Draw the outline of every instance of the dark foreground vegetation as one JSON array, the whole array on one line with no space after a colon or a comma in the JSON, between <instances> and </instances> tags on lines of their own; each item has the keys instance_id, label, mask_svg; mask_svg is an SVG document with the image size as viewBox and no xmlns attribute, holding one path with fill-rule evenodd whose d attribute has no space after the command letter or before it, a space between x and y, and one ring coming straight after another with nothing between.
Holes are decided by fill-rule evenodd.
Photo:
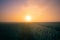
<instances>
[{"instance_id":1,"label":"dark foreground vegetation","mask_svg":"<svg viewBox=\"0 0 60 40\"><path fill-rule=\"evenodd\" d=\"M58 22L37 22L39 23L35 22L33 23L0 23L0 40L60 40L60 23Z\"/></svg>"}]
</instances>

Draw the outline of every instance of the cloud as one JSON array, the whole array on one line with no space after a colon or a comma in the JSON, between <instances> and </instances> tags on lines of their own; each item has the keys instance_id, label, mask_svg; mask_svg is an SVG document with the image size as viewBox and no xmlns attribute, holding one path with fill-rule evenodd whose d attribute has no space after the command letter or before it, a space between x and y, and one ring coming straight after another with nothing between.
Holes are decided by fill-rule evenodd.
<instances>
[{"instance_id":1,"label":"cloud","mask_svg":"<svg viewBox=\"0 0 60 40\"><path fill-rule=\"evenodd\" d=\"M0 15L1 15L0 19L5 20L5 19L8 20L10 19L11 20L10 18L12 18L12 20L16 20L20 20L20 16L21 17L27 13L24 12L28 11L32 11L29 13L34 13L31 15L35 15L35 18L39 18L36 20L39 21L43 20L44 22L44 20L51 21L57 21L58 20L59 22L60 18L59 20L60 15L59 17L60 12L59 9L60 8L59 5L60 1L58 0L0 0L1 7L0 8L1 8L1 12ZM32 12L33 11L35 12ZM41 14L42 14L42 15L41 16ZM8 18L7 19L7 17L8 17ZM15 19L15 18L16 18L17 19ZM47 19L46 20L46 18L47 18Z\"/></svg>"}]
</instances>

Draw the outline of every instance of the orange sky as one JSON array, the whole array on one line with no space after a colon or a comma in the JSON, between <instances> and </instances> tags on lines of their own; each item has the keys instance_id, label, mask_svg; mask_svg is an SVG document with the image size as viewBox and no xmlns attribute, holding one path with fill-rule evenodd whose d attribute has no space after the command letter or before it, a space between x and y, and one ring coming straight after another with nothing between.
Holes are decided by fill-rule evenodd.
<instances>
[{"instance_id":1,"label":"orange sky","mask_svg":"<svg viewBox=\"0 0 60 40\"><path fill-rule=\"evenodd\" d=\"M9 4L4 4L1 9L2 9L0 20L2 22L25 22L24 16L25 18L26 15L30 15L32 18L31 22L55 22L53 21L57 22L55 21L60 21L60 20L59 16L60 18L59 13L59 7L58 9L59 4L58 6L57 3L53 1L52 0L48 1L46 0L44 1L46 1L46 2L43 1L45 0L41 1L39 2L38 0L37 2L35 1L29 0L25 2L22 1L22 3L20 3L17 1L13 2L15 1L8 3L10 1L5 1ZM56 5L54 4L56 3ZM48 4L48 2L49 2L49 3Z\"/></svg>"}]
</instances>

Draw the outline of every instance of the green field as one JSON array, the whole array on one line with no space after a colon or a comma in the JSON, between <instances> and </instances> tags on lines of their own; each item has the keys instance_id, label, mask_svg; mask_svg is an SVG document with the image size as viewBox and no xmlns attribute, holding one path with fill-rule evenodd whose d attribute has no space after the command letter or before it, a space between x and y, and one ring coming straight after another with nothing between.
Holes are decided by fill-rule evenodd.
<instances>
[{"instance_id":1,"label":"green field","mask_svg":"<svg viewBox=\"0 0 60 40\"><path fill-rule=\"evenodd\" d=\"M60 40L60 22L34 22L32 23L0 23L0 40Z\"/></svg>"}]
</instances>

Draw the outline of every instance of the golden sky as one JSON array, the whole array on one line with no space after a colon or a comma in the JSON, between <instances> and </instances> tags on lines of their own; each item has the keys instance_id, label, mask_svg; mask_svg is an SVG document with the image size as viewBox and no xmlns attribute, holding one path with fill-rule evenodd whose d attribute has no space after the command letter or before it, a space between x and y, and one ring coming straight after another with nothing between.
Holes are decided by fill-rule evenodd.
<instances>
[{"instance_id":1,"label":"golden sky","mask_svg":"<svg viewBox=\"0 0 60 40\"><path fill-rule=\"evenodd\" d=\"M1 7L0 18L0 22L25 22L25 19L24 19L27 15L31 16L32 20L31 18L31 22L57 22L55 21L59 22L60 20L60 15L59 17L60 12L59 9L60 9L59 5L60 1L58 0L20 0L16 1L12 0L14 1L10 0L12 1L8 0L3 0L5 1L0 1Z\"/></svg>"}]
</instances>

